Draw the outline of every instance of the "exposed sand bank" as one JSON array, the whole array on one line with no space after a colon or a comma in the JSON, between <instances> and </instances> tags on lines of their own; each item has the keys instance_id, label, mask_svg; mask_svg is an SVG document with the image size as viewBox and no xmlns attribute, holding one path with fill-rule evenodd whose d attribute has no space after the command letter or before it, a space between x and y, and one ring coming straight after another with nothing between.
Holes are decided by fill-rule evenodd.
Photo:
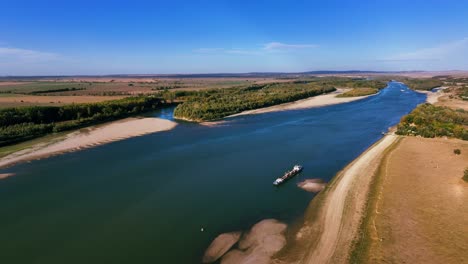
<instances>
[{"instance_id":1,"label":"exposed sand bank","mask_svg":"<svg viewBox=\"0 0 468 264\"><path fill-rule=\"evenodd\" d=\"M13 173L0 173L0 180L5 179L7 178L16 175Z\"/></svg>"},{"instance_id":2,"label":"exposed sand bank","mask_svg":"<svg viewBox=\"0 0 468 264\"><path fill-rule=\"evenodd\" d=\"M356 97L345 97L341 98L335 96L348 91L352 89L343 89L341 88L336 91L331 93L320 95L304 99L293 102L281 104L263 108L245 111L240 113L228 116L229 117L241 116L242 115L259 114L273 112L291 110L295 110L311 108L337 104L346 103L363 99L373 95L362 96Z\"/></svg>"},{"instance_id":3,"label":"exposed sand bank","mask_svg":"<svg viewBox=\"0 0 468 264\"><path fill-rule=\"evenodd\" d=\"M242 233L243 232L229 232L231 233L226 233L222 234L215 238L208 248L205 252L205 253L202 260L203 263L210 263L214 262L224 255L232 246L238 242Z\"/></svg>"},{"instance_id":4,"label":"exposed sand bank","mask_svg":"<svg viewBox=\"0 0 468 264\"><path fill-rule=\"evenodd\" d=\"M399 137L392 134L388 134L341 171L327 187L312 201L312 205L308 209L305 220L303 225L296 234L293 247L282 255L278 263L304 263L308 264L317 263L346 263L349 252L360 223L362 214L365 207L367 194L372 178L375 173L386 150L396 142ZM320 202L316 203L313 201L319 197ZM311 219L307 219L308 215Z\"/></svg>"},{"instance_id":5,"label":"exposed sand bank","mask_svg":"<svg viewBox=\"0 0 468 264\"><path fill-rule=\"evenodd\" d=\"M92 147L103 144L128 138L161 131L169 130L175 127L176 123L168 120L157 118L129 118L98 126L86 128L66 135L63 140L47 144L38 144L28 149L16 152L0 159L0 168L24 161L36 159L58 154Z\"/></svg>"},{"instance_id":6,"label":"exposed sand bank","mask_svg":"<svg viewBox=\"0 0 468 264\"><path fill-rule=\"evenodd\" d=\"M326 184L320 179L308 179L298 183L298 187L306 191L315 193L318 192L322 191L325 188Z\"/></svg>"},{"instance_id":7,"label":"exposed sand bank","mask_svg":"<svg viewBox=\"0 0 468 264\"><path fill-rule=\"evenodd\" d=\"M468 263L467 255L468 243L468 226L465 221L468 217L468 184L461 179L464 170L468 165L468 142L456 139L405 137L396 148L387 155L385 167L378 176L380 184L376 187L377 197L368 212L370 220L364 231L366 243L369 247L367 252L359 262L365 263ZM461 149L461 155L454 154L453 149Z\"/></svg>"},{"instance_id":8,"label":"exposed sand bank","mask_svg":"<svg viewBox=\"0 0 468 264\"><path fill-rule=\"evenodd\" d=\"M437 103L440 97L444 95L444 94L443 90L447 88L448 87L440 87L436 92L428 91L414 90L415 92L422 93L427 95L426 102L432 104L433 104Z\"/></svg>"},{"instance_id":9,"label":"exposed sand bank","mask_svg":"<svg viewBox=\"0 0 468 264\"><path fill-rule=\"evenodd\" d=\"M285 232L287 228L287 225L274 219L266 219L257 223L246 233L242 237L238 243L238 247L229 251L225 254L224 249L229 249L239 240L240 232L237 232L222 234L215 239L207 250L203 259L205 262L206 253L210 253L208 257L211 261L214 255L218 256L222 252L221 264L269 264L272 260L272 256L281 250L286 244ZM217 253L212 255L211 253Z\"/></svg>"}]
</instances>

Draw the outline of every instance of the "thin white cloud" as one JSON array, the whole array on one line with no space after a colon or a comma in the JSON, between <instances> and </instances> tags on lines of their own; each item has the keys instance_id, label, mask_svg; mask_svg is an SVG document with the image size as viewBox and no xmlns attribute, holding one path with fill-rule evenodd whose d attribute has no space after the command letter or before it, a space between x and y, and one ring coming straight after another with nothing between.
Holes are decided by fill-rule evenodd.
<instances>
[{"instance_id":1,"label":"thin white cloud","mask_svg":"<svg viewBox=\"0 0 468 264\"><path fill-rule=\"evenodd\" d=\"M226 53L233 54L250 55L258 55L261 53L257 50L253 50L243 49L233 48L235 49L230 49L225 51Z\"/></svg>"},{"instance_id":2,"label":"thin white cloud","mask_svg":"<svg viewBox=\"0 0 468 264\"><path fill-rule=\"evenodd\" d=\"M60 57L58 54L52 53L33 50L17 48L5 47L0 47L0 58L6 58L11 60L12 59L35 61L52 60L56 59Z\"/></svg>"},{"instance_id":3,"label":"thin white cloud","mask_svg":"<svg viewBox=\"0 0 468 264\"><path fill-rule=\"evenodd\" d=\"M208 54L230 54L249 55L259 55L261 50L246 49L236 48L227 49L223 48L200 48L194 50L195 53Z\"/></svg>"},{"instance_id":4,"label":"thin white cloud","mask_svg":"<svg viewBox=\"0 0 468 264\"><path fill-rule=\"evenodd\" d=\"M275 52L282 51L284 52L296 50L301 50L315 48L320 47L315 44L288 44L277 42L271 42L266 44L265 44L258 48L252 49L232 48L226 49L228 48L199 48L194 50L195 53L216 54L222 53L229 54L254 55L258 55L265 54L271 52Z\"/></svg>"},{"instance_id":5,"label":"thin white cloud","mask_svg":"<svg viewBox=\"0 0 468 264\"><path fill-rule=\"evenodd\" d=\"M199 53L214 53L221 52L225 50L224 48L197 48L199 49L195 49L194 52Z\"/></svg>"},{"instance_id":6,"label":"thin white cloud","mask_svg":"<svg viewBox=\"0 0 468 264\"><path fill-rule=\"evenodd\" d=\"M271 42L264 45L263 49L269 51L288 50L307 49L320 47L318 45L314 44L289 44L278 42Z\"/></svg>"},{"instance_id":7,"label":"thin white cloud","mask_svg":"<svg viewBox=\"0 0 468 264\"><path fill-rule=\"evenodd\" d=\"M453 58L459 58L468 54L468 37L462 39L442 44L438 46L427 48L423 48L412 52L397 54L384 59L384 60L389 61L428 61L443 60Z\"/></svg>"}]
</instances>

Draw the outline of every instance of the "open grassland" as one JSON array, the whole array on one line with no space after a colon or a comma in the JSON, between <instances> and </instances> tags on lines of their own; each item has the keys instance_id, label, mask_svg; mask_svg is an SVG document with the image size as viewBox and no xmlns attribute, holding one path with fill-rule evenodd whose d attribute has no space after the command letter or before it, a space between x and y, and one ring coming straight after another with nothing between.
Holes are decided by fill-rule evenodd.
<instances>
[{"instance_id":1,"label":"open grassland","mask_svg":"<svg viewBox=\"0 0 468 264\"><path fill-rule=\"evenodd\" d=\"M468 226L466 222L468 215L468 208L465 203L468 199L468 184L461 179L468 163L468 142L456 139L430 139L411 137L405 137L395 149L388 154L377 175L378 184L372 187L370 203L361 231L361 236L352 255L351 263L468 263L466 250L468 246ZM461 155L454 154L454 149L461 149Z\"/></svg>"},{"instance_id":2,"label":"open grassland","mask_svg":"<svg viewBox=\"0 0 468 264\"><path fill-rule=\"evenodd\" d=\"M0 108L20 107L35 106L60 106L69 104L90 103L94 103L124 98L126 96L92 96L88 95L82 96L63 96L26 95L0 94Z\"/></svg>"},{"instance_id":3,"label":"open grassland","mask_svg":"<svg viewBox=\"0 0 468 264\"><path fill-rule=\"evenodd\" d=\"M66 79L31 81L0 81L0 93L25 94L36 94L38 93L52 95L130 95L142 93L150 93L160 90L191 90L208 89L225 88L252 84L256 83L261 84L275 82L286 82L291 80L279 80L275 78L158 78L146 78L142 79L136 78L82 78L78 79Z\"/></svg>"}]
</instances>

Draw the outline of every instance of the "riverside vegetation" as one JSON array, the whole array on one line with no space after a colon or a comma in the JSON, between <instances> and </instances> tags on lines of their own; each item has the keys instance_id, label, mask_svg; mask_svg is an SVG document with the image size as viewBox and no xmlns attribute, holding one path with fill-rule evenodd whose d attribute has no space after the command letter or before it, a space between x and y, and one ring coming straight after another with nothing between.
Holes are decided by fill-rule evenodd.
<instances>
[{"instance_id":1,"label":"riverside vegetation","mask_svg":"<svg viewBox=\"0 0 468 264\"><path fill-rule=\"evenodd\" d=\"M38 137L49 133L65 131L103 122L117 119L153 110L166 104L164 100L153 96L128 97L123 99L98 103L78 104L74 104L62 106L40 106L16 108L10 108L0 109L0 146L8 145Z\"/></svg>"},{"instance_id":2,"label":"riverside vegetation","mask_svg":"<svg viewBox=\"0 0 468 264\"><path fill-rule=\"evenodd\" d=\"M441 137L445 136L458 138L464 140L468 140L468 130L466 129L468 126L468 112L462 109L457 109L455 110L447 107L439 106L435 106L427 103L419 106L409 114L403 117L399 125L398 125L396 133L400 135L417 135L430 138L437 137Z\"/></svg>"},{"instance_id":3,"label":"riverside vegetation","mask_svg":"<svg viewBox=\"0 0 468 264\"><path fill-rule=\"evenodd\" d=\"M174 112L174 117L187 120L196 121L211 121L220 119L224 117L245 111L294 101L335 91L337 87L345 87L366 90L365 94L369 94L369 88L376 92L386 86L386 82L362 79L340 78L335 77L331 78L314 78L284 83L257 84L244 87L239 87L224 89L216 89L194 92L188 92L176 94L177 97L188 97L188 100L177 106ZM354 95L350 94L346 96L358 96L362 94L355 92Z\"/></svg>"}]
</instances>

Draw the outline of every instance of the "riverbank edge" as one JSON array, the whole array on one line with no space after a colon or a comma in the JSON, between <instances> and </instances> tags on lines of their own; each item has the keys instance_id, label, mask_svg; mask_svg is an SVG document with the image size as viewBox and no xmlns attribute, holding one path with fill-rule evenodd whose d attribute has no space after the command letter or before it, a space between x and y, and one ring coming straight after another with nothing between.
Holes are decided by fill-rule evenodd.
<instances>
[{"instance_id":1,"label":"riverbank edge","mask_svg":"<svg viewBox=\"0 0 468 264\"><path fill-rule=\"evenodd\" d=\"M425 94L427 96L426 99L426 103L434 104L438 102L438 99L444 95L443 92L444 89L449 88L445 86L440 86L442 87L437 87L433 89L439 89L435 92L431 91L420 90L416 90L412 89L413 91L421 94Z\"/></svg>"},{"instance_id":2,"label":"riverbank edge","mask_svg":"<svg viewBox=\"0 0 468 264\"><path fill-rule=\"evenodd\" d=\"M195 122L205 126L213 126L217 125L224 124L229 121L228 118L230 118L247 115L253 115L285 111L294 110L308 109L348 103L365 99L369 97L375 96L379 94L381 90L374 94L362 96L348 97L336 97L336 95L342 94L352 89L344 88L336 88L337 90L329 93L317 95L302 99L294 101L271 106L265 107L249 110L243 111L239 113L230 115L223 118L219 120L210 121L192 120L193 119L175 117L176 120L191 122ZM312 105L307 106L301 105L302 102L306 104L311 101L316 101L322 99L325 97L330 97L332 94L335 101L331 102L329 101L321 103L317 102Z\"/></svg>"},{"instance_id":3,"label":"riverbank edge","mask_svg":"<svg viewBox=\"0 0 468 264\"><path fill-rule=\"evenodd\" d=\"M312 262L304 261L308 253L314 249L320 241L316 238L322 234L324 212L327 208L326 200L330 199L331 192L342 179L344 174L363 156L375 147L387 137L392 136L396 138L395 141L381 152L381 157L376 160L377 166L371 176L365 196L364 204L359 213L354 212L355 215L359 214L359 226L353 230L355 234L352 239L351 244L346 253L342 254L341 262L360 263L363 257L363 253L368 245L362 236L366 224L369 216L367 213L369 209L376 200L372 198L378 186L378 181L383 167L388 158L389 154L399 145L404 136L397 136L392 133L385 136L373 144L336 174L329 183L326 188L314 197L307 208L304 215L304 223L290 232L295 235L308 224L315 226L314 230L308 235L310 239L307 242L307 246L302 245L298 245L297 241L290 241L294 239L293 235L288 236L290 240L286 246L277 256L281 263L287 263L292 261L290 252L303 255L300 260L294 259L300 263L316 263ZM443 90L447 87L441 87L437 92L427 91L423 91L410 89L416 92L427 96L425 103L435 104L442 95L443 97ZM396 125L388 130L395 131ZM343 214L349 207L345 206ZM347 217L342 217L341 224L344 219ZM295 247L303 248L298 250Z\"/></svg>"},{"instance_id":4,"label":"riverbank edge","mask_svg":"<svg viewBox=\"0 0 468 264\"><path fill-rule=\"evenodd\" d=\"M384 178L386 174L385 170L390 156L393 152L401 143L404 136L399 136L398 140L384 151L384 152L379 165L371 180L365 203L361 217L361 220L354 239L352 242L351 249L349 253L349 263L363 263L369 252L370 240L370 235L367 231L367 228L370 224L374 215L367 213L373 210L376 210L376 206L378 201L379 192L382 186Z\"/></svg>"},{"instance_id":5,"label":"riverbank edge","mask_svg":"<svg viewBox=\"0 0 468 264\"><path fill-rule=\"evenodd\" d=\"M305 212L303 219L303 223L291 230L288 238L288 242L283 250L276 255L277 259L280 263L316 263L311 253L317 246L324 231L326 210L330 207L328 203L337 187L343 179L347 172L351 170L359 161L380 144L390 137L394 138L390 145L383 149L378 153L378 157L374 160L376 163L368 169L371 171L367 184L361 192L365 197L361 201L362 205L356 210L350 201L350 195L355 189L355 185L358 179L353 179L353 185L345 195L342 216L340 220L340 229L339 234L343 233L343 227L347 228L351 235L351 239L352 245L347 248L342 248L336 247L332 256L333 261L330 259L322 263L347 263L350 259L352 251L357 235L358 228L343 225L343 221L352 217L346 214L352 213L354 217L358 219L357 223L360 228L364 215L371 184L383 159L390 149L399 143L402 137L392 134L388 134L373 144L336 174L325 188L312 199ZM337 261L336 252L340 252L338 258L341 261Z\"/></svg>"},{"instance_id":6,"label":"riverbank edge","mask_svg":"<svg viewBox=\"0 0 468 264\"><path fill-rule=\"evenodd\" d=\"M147 117L132 117L119 120L113 121L98 125L91 126L55 135L50 135L32 140L35 143L22 142L26 147L19 149L0 158L0 169L4 169L24 162L41 159L89 148L91 148L110 143L131 138L170 130L176 127L178 123L168 120L159 118ZM80 140L80 138L93 137L97 131L101 134L101 140ZM58 147L54 151L53 147L60 144L65 144L65 146ZM146 127L142 126L142 122L146 123ZM70 141L70 145L66 145L67 141ZM129 131L131 127L134 131ZM106 135L102 139L102 134ZM16 145L6 147L15 147Z\"/></svg>"}]
</instances>

